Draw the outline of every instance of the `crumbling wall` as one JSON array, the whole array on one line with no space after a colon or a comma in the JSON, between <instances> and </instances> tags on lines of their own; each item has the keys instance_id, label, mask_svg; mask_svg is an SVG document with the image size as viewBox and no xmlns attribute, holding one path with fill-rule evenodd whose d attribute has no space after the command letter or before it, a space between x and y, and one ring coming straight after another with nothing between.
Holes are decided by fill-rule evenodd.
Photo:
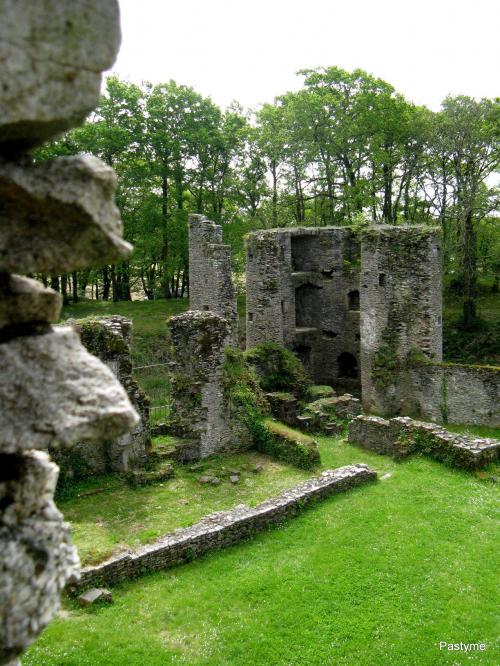
<instances>
[{"instance_id":1,"label":"crumbling wall","mask_svg":"<svg viewBox=\"0 0 500 666\"><path fill-rule=\"evenodd\" d=\"M60 467L63 478L73 478L90 474L102 474L108 472L125 472L134 467L143 465L147 460L148 451L151 445L151 433L149 421L149 400L132 376L132 367L130 346L132 322L124 317L117 315L109 317L67 321L78 333L85 348L108 366L125 389L131 403L139 415L139 423L129 432L113 440L104 440L92 443L77 443L69 450L54 449L50 454Z\"/></svg>"},{"instance_id":2,"label":"crumbling wall","mask_svg":"<svg viewBox=\"0 0 500 666\"><path fill-rule=\"evenodd\" d=\"M76 333L70 327L52 328L60 313L60 295L16 273L59 273L101 263L117 262L129 254L130 246L121 239L121 220L113 201L114 173L106 165L91 157L67 157L34 165L27 151L61 131L79 124L98 101L102 70L112 65L120 40L117 3L112 0L46 0L40 3L29 0L0 0L0 49L2 65L0 72L0 365L0 548L0 664L15 664L20 653L32 642L58 610L60 593L67 581L78 576L79 562L67 526L52 500L59 469L41 449L120 436L136 424L138 418L126 394L110 370L84 349Z\"/></svg>"},{"instance_id":3,"label":"crumbling wall","mask_svg":"<svg viewBox=\"0 0 500 666\"><path fill-rule=\"evenodd\" d=\"M380 417L359 415L349 423L348 436L349 442L378 453L391 455L397 459L415 453L423 453L454 466L472 469L483 467L498 459L500 451L500 441L490 438L482 438L453 433L433 423L417 421L407 417L399 417L388 420Z\"/></svg>"},{"instance_id":4,"label":"crumbling wall","mask_svg":"<svg viewBox=\"0 0 500 666\"><path fill-rule=\"evenodd\" d=\"M215 313L207 311L190 311L169 319L168 326L173 348L172 385L172 409L173 415L172 428L174 433L195 441L199 459L220 451L239 449L250 446L251 442L250 435L231 411L231 406L224 392L224 377L225 349L229 344L231 333L227 321Z\"/></svg>"},{"instance_id":5,"label":"crumbling wall","mask_svg":"<svg viewBox=\"0 0 500 666\"><path fill-rule=\"evenodd\" d=\"M230 335L228 344L238 347L238 323L236 298L232 280L231 263L231 246L222 244L222 227L209 220L202 215L193 214L189 215L189 261L190 283L190 310L211 311L226 319L229 325Z\"/></svg>"},{"instance_id":6,"label":"crumbling wall","mask_svg":"<svg viewBox=\"0 0 500 666\"><path fill-rule=\"evenodd\" d=\"M440 238L438 229L428 227L390 226L374 226L365 230L362 235L360 300L361 322L361 371L363 408L386 416L400 413L400 396L397 384L398 373L406 368L418 357L438 361L442 359L442 303Z\"/></svg>"},{"instance_id":7,"label":"crumbling wall","mask_svg":"<svg viewBox=\"0 0 500 666\"><path fill-rule=\"evenodd\" d=\"M416 415L440 423L468 424L500 427L500 368L446 363L427 363L415 365L398 373L394 381L397 388L399 411L402 414Z\"/></svg>"},{"instance_id":8,"label":"crumbling wall","mask_svg":"<svg viewBox=\"0 0 500 666\"><path fill-rule=\"evenodd\" d=\"M360 332L359 327L359 301L352 297L359 294L359 242L354 231L345 227L323 227L267 230L250 233L247 240L247 348L255 347L263 342L277 342L295 351L316 383L329 384L341 383L354 387L359 385ZM342 363L342 353L352 360L349 368Z\"/></svg>"}]
</instances>

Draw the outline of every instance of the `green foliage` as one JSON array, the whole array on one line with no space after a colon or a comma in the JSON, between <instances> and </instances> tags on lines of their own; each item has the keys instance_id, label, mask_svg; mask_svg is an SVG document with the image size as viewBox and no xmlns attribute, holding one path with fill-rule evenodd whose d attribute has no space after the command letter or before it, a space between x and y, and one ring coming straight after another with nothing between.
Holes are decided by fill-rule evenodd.
<instances>
[{"instance_id":1,"label":"green foliage","mask_svg":"<svg viewBox=\"0 0 500 666\"><path fill-rule=\"evenodd\" d=\"M334 389L327 385L311 385L308 390L308 398L312 400L333 395L334 393Z\"/></svg>"},{"instance_id":2,"label":"green foliage","mask_svg":"<svg viewBox=\"0 0 500 666\"><path fill-rule=\"evenodd\" d=\"M279 344L270 342L259 345L245 352L245 358L256 370L262 389L267 392L285 391L291 393L300 399L305 398L312 382L299 359L289 350Z\"/></svg>"}]
</instances>

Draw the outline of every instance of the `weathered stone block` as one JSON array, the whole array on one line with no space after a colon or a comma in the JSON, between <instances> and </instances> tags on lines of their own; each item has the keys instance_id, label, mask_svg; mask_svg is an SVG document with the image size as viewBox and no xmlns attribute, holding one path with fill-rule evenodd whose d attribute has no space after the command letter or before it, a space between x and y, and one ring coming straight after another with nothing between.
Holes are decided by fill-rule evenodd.
<instances>
[{"instance_id":1,"label":"weathered stone block","mask_svg":"<svg viewBox=\"0 0 500 666\"><path fill-rule=\"evenodd\" d=\"M0 377L0 433L3 453L13 453L25 449L72 444L76 441L92 441L117 437L138 423L138 418L124 390L111 371L83 348L77 334L69 327L60 327L45 334L20 337L0 345L0 365L3 371Z\"/></svg>"},{"instance_id":2,"label":"weathered stone block","mask_svg":"<svg viewBox=\"0 0 500 666\"><path fill-rule=\"evenodd\" d=\"M38 281L25 277L17 275L0 274L0 329L14 326L19 327L27 324L46 323L52 323L58 321L62 302L61 295L50 289L46 288Z\"/></svg>"},{"instance_id":3,"label":"weathered stone block","mask_svg":"<svg viewBox=\"0 0 500 666\"><path fill-rule=\"evenodd\" d=\"M0 0L1 25L0 33L0 154L11 154L38 144L65 130L80 124L97 103L100 91L101 73L113 64L120 42L119 15L118 3L113 0Z\"/></svg>"},{"instance_id":4,"label":"weathered stone block","mask_svg":"<svg viewBox=\"0 0 500 666\"><path fill-rule=\"evenodd\" d=\"M71 543L69 526L63 520L53 501L53 493L57 478L57 466L51 463L46 453L38 451L28 451L18 455L0 454L0 551L1 570L0 583L0 607L3 611L0 635L0 663L14 658L33 641L59 608L59 595L68 580L76 580L79 569L79 561L75 547Z\"/></svg>"},{"instance_id":5,"label":"weathered stone block","mask_svg":"<svg viewBox=\"0 0 500 666\"><path fill-rule=\"evenodd\" d=\"M78 599L80 606L85 607L94 604L98 602L112 603L112 593L108 590L104 588L93 588L80 595Z\"/></svg>"},{"instance_id":6,"label":"weathered stone block","mask_svg":"<svg viewBox=\"0 0 500 666\"><path fill-rule=\"evenodd\" d=\"M43 272L55 274L72 271L89 266L119 261L130 255L131 245L122 239L122 225L117 207L114 202L115 176L113 170L93 156L71 156L34 164L0 162L0 272ZM55 238L58 242L47 242Z\"/></svg>"}]
</instances>

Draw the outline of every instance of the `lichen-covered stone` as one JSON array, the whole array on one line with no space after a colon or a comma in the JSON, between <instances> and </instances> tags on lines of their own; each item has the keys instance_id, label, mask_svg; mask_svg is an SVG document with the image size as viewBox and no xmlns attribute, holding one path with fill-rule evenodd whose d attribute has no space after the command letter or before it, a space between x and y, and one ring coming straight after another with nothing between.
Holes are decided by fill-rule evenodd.
<instances>
[{"instance_id":1,"label":"lichen-covered stone","mask_svg":"<svg viewBox=\"0 0 500 666\"><path fill-rule=\"evenodd\" d=\"M19 275L0 274L0 329L10 326L16 326L34 323L52 323L58 321L62 302L62 296L51 289L45 287L38 281Z\"/></svg>"},{"instance_id":2,"label":"lichen-covered stone","mask_svg":"<svg viewBox=\"0 0 500 666\"><path fill-rule=\"evenodd\" d=\"M60 593L69 580L76 580L79 570L79 562L76 550L70 539L70 528L63 520L53 501L53 494L57 478L57 466L51 463L46 453L38 451L28 451L23 453L10 455L0 454L0 503L3 508L0 514L0 606L2 610L0 630L0 663L16 658L36 637L58 610Z\"/></svg>"},{"instance_id":3,"label":"lichen-covered stone","mask_svg":"<svg viewBox=\"0 0 500 666\"><path fill-rule=\"evenodd\" d=\"M119 12L117 0L0 0L0 119L0 154L18 152L49 139L56 134L82 123L85 117L97 104L100 91L101 73L113 64L120 43Z\"/></svg>"},{"instance_id":4,"label":"lichen-covered stone","mask_svg":"<svg viewBox=\"0 0 500 666\"><path fill-rule=\"evenodd\" d=\"M0 345L0 364L2 371L0 378L0 436L3 452L12 453L24 449L73 444L77 441L92 441L117 437L137 424L138 418L124 390L111 371L84 349L76 333L70 327L60 327L46 334L19 337Z\"/></svg>"},{"instance_id":5,"label":"lichen-covered stone","mask_svg":"<svg viewBox=\"0 0 500 666\"><path fill-rule=\"evenodd\" d=\"M227 320L212 312L206 311L190 311L170 319L168 323L174 354L175 364L172 377L172 392L173 432L198 442L198 457L202 458L219 451L241 449L250 445L249 434L231 411L230 401L225 393L224 378L225 350L230 342L231 333Z\"/></svg>"},{"instance_id":6,"label":"lichen-covered stone","mask_svg":"<svg viewBox=\"0 0 500 666\"><path fill-rule=\"evenodd\" d=\"M70 156L36 164L12 162L0 162L0 272L41 272L52 273L69 272L89 266L120 261L129 255L132 246L122 239L122 225L117 207L114 202L115 175L112 169L93 156Z\"/></svg>"}]
</instances>

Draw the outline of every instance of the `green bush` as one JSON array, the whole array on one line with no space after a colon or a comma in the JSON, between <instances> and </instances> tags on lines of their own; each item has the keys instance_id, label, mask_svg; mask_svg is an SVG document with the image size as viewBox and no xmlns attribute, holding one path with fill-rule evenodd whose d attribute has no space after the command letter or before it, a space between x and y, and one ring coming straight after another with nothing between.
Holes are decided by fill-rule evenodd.
<instances>
[{"instance_id":1,"label":"green bush","mask_svg":"<svg viewBox=\"0 0 500 666\"><path fill-rule=\"evenodd\" d=\"M267 392L283 391L291 393L300 400L307 397L309 388L312 382L299 359L291 351L276 343L267 342L245 352L245 358L255 369L262 389Z\"/></svg>"}]
</instances>

